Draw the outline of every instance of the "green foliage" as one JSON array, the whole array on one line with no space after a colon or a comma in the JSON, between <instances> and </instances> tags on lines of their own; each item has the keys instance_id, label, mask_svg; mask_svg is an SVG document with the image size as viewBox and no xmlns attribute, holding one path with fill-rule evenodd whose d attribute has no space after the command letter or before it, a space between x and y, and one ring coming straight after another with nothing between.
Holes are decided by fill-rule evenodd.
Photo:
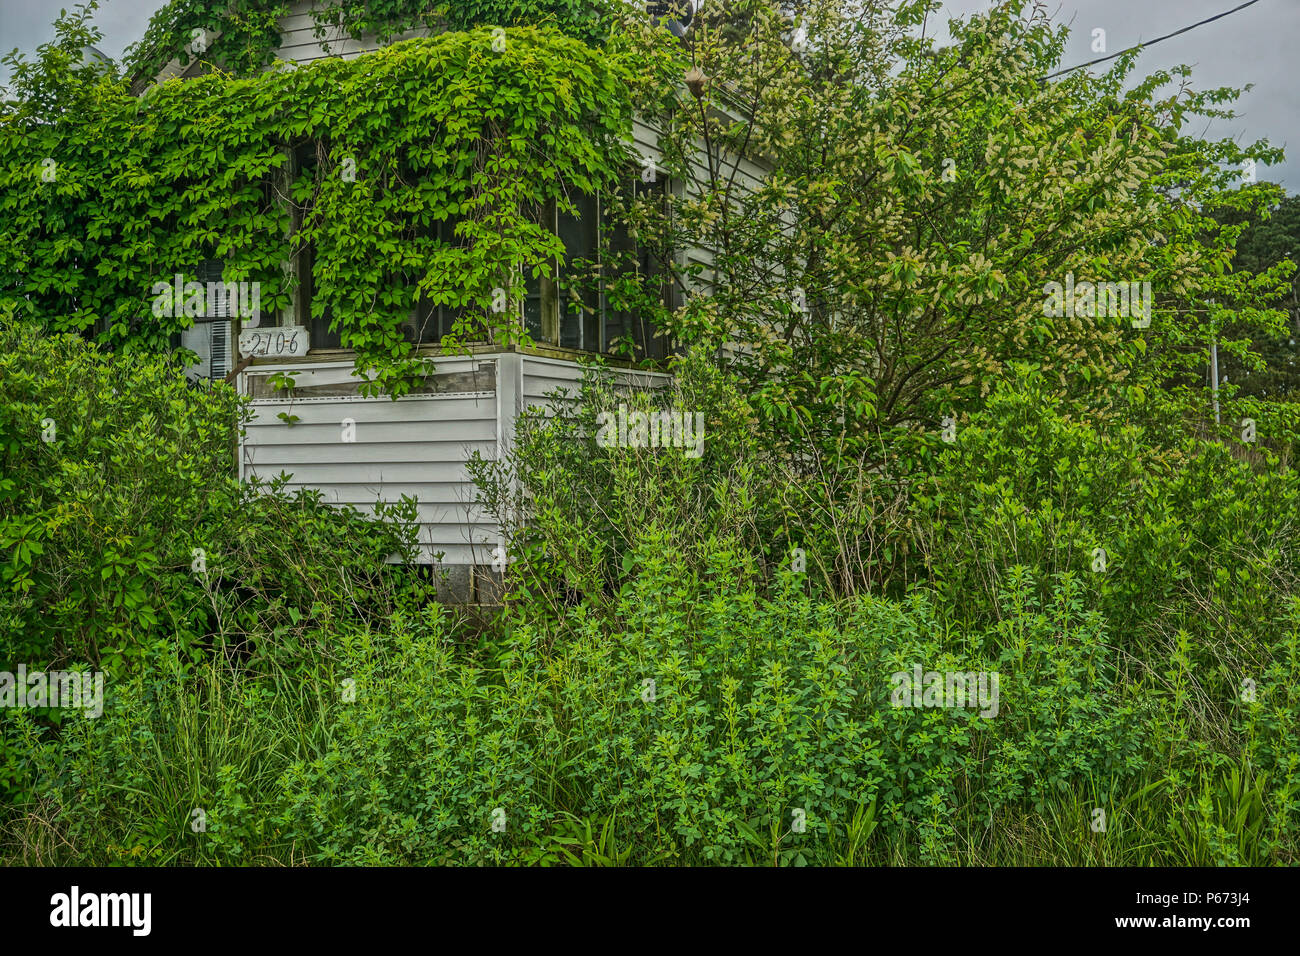
<instances>
[{"instance_id":1,"label":"green foliage","mask_svg":"<svg viewBox=\"0 0 1300 956\"><path fill-rule=\"evenodd\" d=\"M195 59L212 61L224 71L246 75L267 64L280 44L279 20L290 13L291 4L286 0L169 0L150 19L143 37L125 50L124 65L129 76L137 81L150 82L174 58L183 66Z\"/></svg>"},{"instance_id":2,"label":"green foliage","mask_svg":"<svg viewBox=\"0 0 1300 956\"><path fill-rule=\"evenodd\" d=\"M1300 304L1294 260L1300 257L1300 197L1289 196L1248 222L1238 242L1234 268L1254 274L1277 273L1280 265L1289 275L1284 293L1270 297L1269 306L1285 313L1288 321L1273 326L1267 333L1229 327L1229 338L1251 337L1252 350L1258 353L1262 366L1230 354L1221 356L1221 376L1239 386L1242 394L1295 400L1300 399ZM1233 225L1242 224L1246 216L1233 210L1223 216Z\"/></svg>"},{"instance_id":3,"label":"green foliage","mask_svg":"<svg viewBox=\"0 0 1300 956\"><path fill-rule=\"evenodd\" d=\"M552 865L990 863L1258 865L1300 863L1300 561L1295 406L1226 388L1218 428L1199 380L1209 339L1247 365L1289 270L1270 239L1257 261L1233 251L1272 187L1236 188L1237 162L1277 154L1185 136L1195 117L1220 115L1232 91L1155 95L1181 68L1124 89L1132 57L1104 76L1038 82L1058 62L1064 35L1014 2L957 27L946 51L914 36L926 2L851 17L834 1L801 6L812 48L791 57L781 4L739 0L709 7L688 38L700 105L685 99L681 44L629 13L630 52L528 27L509 29L504 52L482 28L297 71L165 85L139 104L73 65L85 19L69 18L0 120L15 159L0 171L0 207L20 239L0 260L9 305L57 330L109 319L113 358L22 326L0 328L0 619L17 660L108 665L113 682L103 717L6 711L0 724L1 845L6 862ZM214 254L285 301L278 268L302 242L316 247L319 291L378 389L397 395L412 368L395 323L418 299L479 309L469 321L492 325L484 294L561 252L532 216L544 201L613 185L631 102L664 127L665 166L683 186L662 202L616 194L641 246L677 263L672 250L695 244L715 251L710 295L698 263L670 268L690 301L662 319L695 348L663 389L631 388L625 372L590 368L578 399L525 417L509 455L470 470L508 538L507 607L472 632L381 559L410 543L401 530L236 484L228 457L243 410L228 389L188 390L165 361L128 354L158 346L170 325L131 326L146 301L140 260L174 270ZM1039 289L1068 270L1094 279L1151 279L1158 304L1152 327L1044 317ZM704 450L601 447L598 415L619 405L704 415ZM894 679L913 670L999 674L998 709L895 706ZM323 7L391 37L423 10L395 2ZM576 6L457 7L464 18L548 15L573 26ZM91 159L44 184L33 165L54 146ZM735 157L767 164L771 182L742 197ZM189 4L169 7L158 36L181 38ZM314 148L317 164L282 176L297 146ZM452 219L460 245L429 238L432 223ZM1259 443L1238 439L1241 417L1258 420ZM207 576L190 571L196 546L210 555ZM356 184L337 175L344 157L357 161ZM276 191L293 199L291 239ZM646 286L617 293L646 308ZM698 135L707 161L687 162ZM951 415L950 442L931 426Z\"/></svg>"},{"instance_id":4,"label":"green foliage","mask_svg":"<svg viewBox=\"0 0 1300 956\"><path fill-rule=\"evenodd\" d=\"M562 630L521 613L489 644L473 650L457 640L443 610L397 614L382 632L342 632L340 660L289 694L275 678L252 681L214 666L196 675L160 658L151 677L123 687L102 719L69 724L60 744L40 741L24 720L16 747L37 775L35 803L16 831L29 861L227 863L267 861L365 864L646 863L786 865L887 862L958 863L975 843L994 854L1016 854L1027 820L1056 819L1031 835L1060 839L1069 854L1103 853L1098 863L1138 852L1148 862L1294 862L1298 771L1294 754L1266 768L1259 732L1265 714L1287 726L1274 745L1295 747L1296 611L1287 650L1253 706L1232 722L1249 736L1235 782L1227 760L1180 737L1177 691L1130 680L1100 614L1082 608L1080 581L1064 576L1040 608L1033 579L1020 571L1003 597L1006 617L989 630L958 632L920 592L902 603L865 597L839 608L808 596L798 575L785 574L772 597L759 597L725 542L706 545L711 574L686 573L675 557L683 539L655 528L644 532L633 551L634 581L623 589L612 617L577 609ZM1000 672L999 711L893 706L890 675L917 665L938 670ZM1118 836L1107 851L1086 830L1092 806L1108 807ZM192 807L206 809L208 832L195 835L188 826ZM343 677L354 680L355 701L337 693Z\"/></svg>"},{"instance_id":5,"label":"green foliage","mask_svg":"<svg viewBox=\"0 0 1300 956\"><path fill-rule=\"evenodd\" d=\"M709 266L668 254L662 264L688 300L657 319L684 341L722 349L738 339L749 347L727 355L761 415L763 441L829 465L848 489L843 471L887 457L881 432L934 427L947 415L974 410L1015 362L1041 366L1057 399L1085 395L1105 384L1135 385L1152 402L1204 422L1210 417L1202 383L1209 340L1232 319L1240 331L1219 346L1249 362L1251 336L1275 327L1278 316L1266 307L1282 286L1283 270L1229 271L1240 228L1225 228L1214 218L1234 209L1251 219L1280 192L1267 183L1242 186L1239 173L1246 158L1273 163L1281 153L1269 145L1200 141L1201 118L1227 114L1236 90L1191 90L1185 66L1134 78L1135 57L1125 55L1100 77L1081 70L1047 83L1042 79L1060 67L1066 37L1041 4L1007 2L952 24L952 45L941 49L915 28L936 3L857 5L827 0L791 6L768 0L727 0L707 5L680 50L649 29L634 34L649 66L638 73L638 111L664 131L664 168L682 187L638 226L657 249L709 248ZM1155 301L1150 328L1134 329L1126 318L1082 314L1057 318L1044 314L1045 282L1064 282L1068 272L1081 281L1148 281ZM791 51L792 12L806 32L807 46ZM702 74L694 90L683 88L688 65Z\"/></svg>"},{"instance_id":6,"label":"green foliage","mask_svg":"<svg viewBox=\"0 0 1300 956\"><path fill-rule=\"evenodd\" d=\"M590 43L607 38L613 12L619 8L610 0L446 0L431 3L426 0L322 0L312 12L320 33L329 36L336 33L338 23L353 37L373 36L383 43L407 30L423 27L428 29L462 31L482 26L546 26Z\"/></svg>"},{"instance_id":7,"label":"green foliage","mask_svg":"<svg viewBox=\"0 0 1300 956\"><path fill-rule=\"evenodd\" d=\"M525 274L560 254L558 239L539 225L538 208L552 199L569 209L568 191L589 195L611 181L624 160L623 136L630 122L629 83L619 60L551 30L511 27L501 51L486 28L408 41L360 58L325 60L236 80L220 74L164 83L138 100L117 80L77 86L62 57L46 54L32 71L33 81L53 77L90 103L65 112L11 104L0 115L0 220L12 239L0 252L0 302L54 330L93 330L104 344L161 351L190 318L154 316L155 283L170 284L175 273L192 280L199 262L223 260L225 281L260 281L262 311L277 315L289 309L296 279L283 266L308 248L314 258L312 316L326 316L355 354L366 393L399 395L424 369L400 330L417 303L462 309L455 338L488 335L505 344L520 337L514 310L492 311L494 289L520 302ZM438 239L436 225L454 221L455 240ZM53 181L43 178L45 158L55 161Z\"/></svg>"},{"instance_id":8,"label":"green foliage","mask_svg":"<svg viewBox=\"0 0 1300 956\"><path fill-rule=\"evenodd\" d=\"M897 598L869 595L834 602L788 564L774 571L753 530L768 521L760 474L737 468L748 410L732 383L691 359L663 403L699 401L711 428L700 460L675 450L604 449L586 458L580 419L559 415L526 429L524 457L604 483L562 508L574 489L529 470L534 537L511 572L520 585L506 613L474 641L441 607L394 603L387 615L319 614L304 632L277 631L252 668L228 639L196 666L173 641L147 646L138 668L114 682L103 717L65 719L54 732L20 711L5 723L8 772L19 774L21 802L7 820L4 842L14 860L52 862L451 864L857 864L890 862L1295 863L1300 790L1300 605L1285 573L1293 537L1267 508L1294 498L1294 473L1261 474L1210 448L1166 471L1133 429L1110 432L1044 407L1032 378L1001 391L932 462L935 478L911 504L916 516L963 507L959 534L932 518L910 553L930 556L934 585ZM998 709L894 706L893 674L923 670L999 673ZM1162 512L1139 501L1184 502L1203 485L1225 488L1218 509L1241 502L1198 537L1152 525ZM1126 543L1105 575L1077 565L1067 541L1087 541L1098 527ZM564 541L604 570L556 581ZM1135 567L1154 599L1135 610L1120 571ZM1216 582L1230 552L1247 571L1237 590ZM1129 523L1098 517L1099 501L1122 494ZM1233 620L1231 631L1195 630L1198 607L1208 621ZM1111 821L1104 839L1087 826L1099 806ZM189 828L194 808L206 811L207 831ZM1025 495L1039 504L1031 516L1016 504ZM1189 601L1215 587L1208 609ZM1087 468L1058 469L1063 454ZM579 521L599 501L601 520Z\"/></svg>"},{"instance_id":9,"label":"green foliage","mask_svg":"<svg viewBox=\"0 0 1300 956\"><path fill-rule=\"evenodd\" d=\"M348 38L386 44L411 29L465 31L481 26L548 26L590 43L607 35L610 5L602 0L441 0L319 0L310 11L316 35L327 47ZM286 0L172 0L152 16L143 38L126 51L125 62L130 76L151 81L173 57L185 66L194 58L212 62L231 74L248 75L270 63L281 43L280 22L292 9ZM194 30L206 31L208 50L193 49Z\"/></svg>"},{"instance_id":10,"label":"green foliage","mask_svg":"<svg viewBox=\"0 0 1300 956\"><path fill-rule=\"evenodd\" d=\"M154 629L173 612L185 619L196 602L189 570L191 547L211 546L212 516L234 507L238 488L230 479L231 441L239 424L239 407L232 389L219 389L206 396L190 389L176 367L160 357L108 358L73 336L45 337L31 326L0 326L0 430L4 454L0 483L0 568L6 661L99 660L101 646L127 652L136 628Z\"/></svg>"},{"instance_id":11,"label":"green foliage","mask_svg":"<svg viewBox=\"0 0 1300 956\"><path fill-rule=\"evenodd\" d=\"M1268 662L1268 651L1289 615L1288 597L1300 593L1300 545L1295 537L1294 516L1300 509L1300 477L1271 457L1246 461L1242 446L1184 439L1173 447L1157 445L1141 426L1096 420L1050 404L1040 378L1030 375L996 392L982 412L961 423L951 446L937 441L928 479L915 483L911 524L921 531L914 554L952 612L965 620L986 621L1001 615L996 598L1016 565L1032 567L1042 580L1068 573L1089 582L1087 605L1105 615L1116 643L1144 679L1168 680L1168 662L1181 646L1196 677L1186 690L1182 718L1205 728L1222 725L1226 706L1247 678L1258 681Z\"/></svg>"},{"instance_id":12,"label":"green foliage","mask_svg":"<svg viewBox=\"0 0 1300 956\"><path fill-rule=\"evenodd\" d=\"M260 640L273 638L282 664L310 661L328 649L300 639L308 626L345 606L376 607L383 603L379 577L384 557L409 548L410 505L383 512L396 523L378 524L353 511L333 510L305 491L291 498L239 484L232 465L236 434L247 416L243 403L227 385L195 390L166 358L101 354L75 335L45 336L26 324L0 324L0 650L0 670L11 670L17 661L49 667L80 660L120 673L143 656L155 636L166 635L186 654L196 654L210 635L221 635L260 655Z\"/></svg>"},{"instance_id":13,"label":"green foliage","mask_svg":"<svg viewBox=\"0 0 1300 956\"><path fill-rule=\"evenodd\" d=\"M506 529L508 551L527 556L511 580L519 598L553 603L554 608L576 596L598 603L629 577L624 562L641 527L654 526L693 528L698 538L741 536L756 545L756 528L748 527L760 465L750 459L753 412L730 379L714 367L707 357L697 352L674 363L672 383L658 389L631 389L618 386L618 373L598 363L587 366L577 395L553 394L554 413L540 408L529 409L520 419L511 451L497 460L473 456L468 467L483 500ZM679 449L602 448L597 441L600 414L616 415L621 403L630 412L678 411L704 415L703 455L694 459Z\"/></svg>"},{"instance_id":14,"label":"green foliage","mask_svg":"<svg viewBox=\"0 0 1300 956\"><path fill-rule=\"evenodd\" d=\"M280 841L265 816L261 793L273 792L278 775L303 752L320 746L328 733L321 696L332 689L276 669L255 677L218 655L196 666L163 640L148 649L148 667L112 680L103 718L66 720L56 736L23 710L5 717L6 747L23 767L27 788L18 809L19 852L35 864L69 857L101 865L174 865L199 862L245 865L292 859L287 841ZM329 672L327 659L321 659L312 672L323 680Z\"/></svg>"},{"instance_id":15,"label":"green foliage","mask_svg":"<svg viewBox=\"0 0 1300 956\"><path fill-rule=\"evenodd\" d=\"M49 119L63 118L81 109L93 109L95 104L94 92L102 81L115 79L112 65L90 60L85 56L85 48L102 41L102 33L90 21L98 6L97 0L76 4L71 13L62 8L54 23L56 38L37 47L35 62L27 60L16 48L0 57L9 74L9 81L5 90L4 113L27 118L42 117Z\"/></svg>"}]
</instances>

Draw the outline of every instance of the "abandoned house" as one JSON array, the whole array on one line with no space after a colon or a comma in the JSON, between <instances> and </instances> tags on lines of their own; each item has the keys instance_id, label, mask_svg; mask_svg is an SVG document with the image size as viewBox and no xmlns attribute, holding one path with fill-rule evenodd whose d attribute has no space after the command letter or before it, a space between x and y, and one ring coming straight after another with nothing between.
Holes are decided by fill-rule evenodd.
<instances>
[{"instance_id":1,"label":"abandoned house","mask_svg":"<svg viewBox=\"0 0 1300 956\"><path fill-rule=\"evenodd\" d=\"M501 530L480 503L465 464L475 452L488 459L499 457L511 442L518 417L530 406L546 406L553 391L571 389L581 376L583 359L602 354L623 385L648 388L669 378L654 365L671 354L675 346L639 315L616 309L600 287L585 293L582 310L561 309L559 288L566 260L557 260L551 276L529 277L515 312L532 343L469 342L450 355L439 344L455 322L451 308L412 308L404 334L417 355L432 358L434 371L421 386L398 398L366 394L351 352L326 311L313 313L313 262L308 248L286 263L298 279L288 306L263 311L254 323L242 318L229 302L177 336L175 342L200 355L191 377L229 380L250 400L254 415L237 448L240 477L269 479L286 472L291 478L286 490L317 488L327 502L366 509L379 500L395 501L409 495L418 501L419 561L434 566L451 597L475 602L491 589L493 553L503 542ZM311 0L298 0L278 22L280 41L275 57L308 70L333 58L354 59L371 55L385 45L371 36L354 34L343 24L322 31ZM579 199L577 217L549 208L543 225L562 241L567 257L595 257L611 243L628 242L628 236L611 234L600 194ZM630 146L652 170L660 154L657 130L633 115ZM202 75L208 68L198 55L184 64L175 58L154 77L136 80L142 94L153 84ZM221 282L222 262L213 260L200 267L199 281ZM667 281L660 283L663 304L674 308L682 292ZM662 175L636 188L678 190L683 186ZM610 356L614 343L631 339L634 360ZM673 256L708 262L706 250L674 250ZM744 160L742 176L757 183L763 170ZM642 255L638 266L654 282L655 261ZM277 376L294 375L292 391L279 390ZM402 33L396 40L430 35L426 28ZM309 152L291 156L295 166L313 161ZM681 24L669 14L669 28L680 36ZM451 220L438 225L450 238ZM646 16L665 16L665 11L651 8ZM340 439L344 422L351 428L347 439Z\"/></svg>"}]
</instances>

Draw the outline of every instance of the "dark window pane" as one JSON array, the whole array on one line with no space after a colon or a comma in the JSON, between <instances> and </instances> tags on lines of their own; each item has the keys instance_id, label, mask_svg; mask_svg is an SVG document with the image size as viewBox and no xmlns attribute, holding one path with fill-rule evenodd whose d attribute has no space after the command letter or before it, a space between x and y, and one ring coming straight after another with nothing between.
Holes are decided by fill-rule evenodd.
<instances>
[{"instance_id":1,"label":"dark window pane","mask_svg":"<svg viewBox=\"0 0 1300 956\"><path fill-rule=\"evenodd\" d=\"M589 348L598 338L595 333L599 315L599 292L597 265L600 258L598 204L595 196L574 195L576 214L560 213L556 231L566 250L566 258L561 268L559 295L560 315L559 345L576 349Z\"/></svg>"},{"instance_id":2,"label":"dark window pane","mask_svg":"<svg viewBox=\"0 0 1300 956\"><path fill-rule=\"evenodd\" d=\"M525 279L524 328L534 341L541 341L543 325L542 318L542 300L541 279L535 277L530 274Z\"/></svg>"},{"instance_id":3,"label":"dark window pane","mask_svg":"<svg viewBox=\"0 0 1300 956\"><path fill-rule=\"evenodd\" d=\"M312 315L317 293L314 277L315 251L313 244L303 244L295 254L295 266L298 282L294 313L295 324L306 327L309 332L311 351L322 349L336 349L342 347L341 334L329 328L334 315L332 308L326 304L322 315ZM294 160L292 173L293 179L314 177L319 164L318 144L314 141L300 144L293 152ZM294 229L300 228L305 210L295 205L291 211Z\"/></svg>"},{"instance_id":4,"label":"dark window pane","mask_svg":"<svg viewBox=\"0 0 1300 956\"><path fill-rule=\"evenodd\" d=\"M298 257L299 286L297 300L297 323L308 328L310 340L311 350L342 348L341 333L330 329L333 313L332 306L326 305L321 315L317 316L312 315L312 306L315 301L314 264L314 250L310 245L300 251Z\"/></svg>"},{"instance_id":5,"label":"dark window pane","mask_svg":"<svg viewBox=\"0 0 1300 956\"><path fill-rule=\"evenodd\" d=\"M463 305L442 303L438 305L422 302L421 305L429 311L432 319L433 336L427 341L430 344L439 342L443 336L450 334L458 318L468 313ZM453 247L462 247L466 240L456 235L456 226L462 220L458 216L448 218L436 224L436 235L440 243ZM482 335L471 333L467 338L471 341L482 339Z\"/></svg>"},{"instance_id":6,"label":"dark window pane","mask_svg":"<svg viewBox=\"0 0 1300 956\"><path fill-rule=\"evenodd\" d=\"M624 223L607 223L609 247L613 261L606 275L607 282L631 275L638 277L644 290L654 295L665 308L674 308L678 302L670 271L661 264L661 258L668 255L667 250L654 250L634 239ZM633 346L631 357L635 359L664 358L672 351L671 342L657 328L643 309L612 304L603 287L601 302L603 318L602 350L627 354L620 344L630 341ZM664 181L645 183L637 180L630 189L638 199L659 197L661 202L666 200L666 185Z\"/></svg>"},{"instance_id":7,"label":"dark window pane","mask_svg":"<svg viewBox=\"0 0 1300 956\"><path fill-rule=\"evenodd\" d=\"M440 340L443 333L439 326L440 311L437 307L426 301L421 301L416 304L414 313L402 326L403 335L406 341L413 346L437 344Z\"/></svg>"}]
</instances>

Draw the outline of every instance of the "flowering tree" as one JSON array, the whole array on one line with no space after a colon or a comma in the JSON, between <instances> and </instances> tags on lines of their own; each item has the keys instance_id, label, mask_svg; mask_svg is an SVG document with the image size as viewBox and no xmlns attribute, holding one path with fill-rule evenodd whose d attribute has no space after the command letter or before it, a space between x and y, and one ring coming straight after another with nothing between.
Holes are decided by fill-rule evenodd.
<instances>
[{"instance_id":1,"label":"flowering tree","mask_svg":"<svg viewBox=\"0 0 1300 956\"><path fill-rule=\"evenodd\" d=\"M1066 31L1053 26L1038 3L1006 2L985 15L951 23L952 45L937 49L932 37L937 2L715 0L695 17L682 42L629 17L652 66L643 73L635 103L664 128L664 166L678 188L665 201L629 203L642 231L666 250L711 249L709 262L665 258L687 302L660 317L679 338L719 349L752 386L774 434L834 456L868 456L882 430L938 427L974 408L1014 361L1039 366L1056 383L1059 396L1176 417L1209 407L1194 375L1205 368L1207 345L1230 316L1205 300L1232 304L1231 320L1241 336L1218 343L1248 363L1248 330L1273 328L1282 316L1263 307L1290 266L1255 273L1229 270L1240 227L1220 228L1217 210L1266 214L1278 187L1242 180L1246 161L1277 161L1279 150L1199 140L1188 133L1197 118L1223 115L1236 90L1195 91L1185 67L1131 81L1136 54L1121 56L1103 76L1077 71L1047 79L1059 66ZM1097 283L1150 284L1150 309L1096 308ZM1069 303L1051 302L1055 286L1077 290ZM1285 415L1256 410L1281 434Z\"/></svg>"}]
</instances>

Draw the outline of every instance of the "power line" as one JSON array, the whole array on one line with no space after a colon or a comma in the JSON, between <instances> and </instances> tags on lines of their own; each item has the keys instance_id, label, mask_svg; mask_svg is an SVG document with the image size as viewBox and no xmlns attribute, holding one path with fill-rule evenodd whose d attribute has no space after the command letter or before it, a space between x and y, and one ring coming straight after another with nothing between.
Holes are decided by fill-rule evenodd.
<instances>
[{"instance_id":1,"label":"power line","mask_svg":"<svg viewBox=\"0 0 1300 956\"><path fill-rule=\"evenodd\" d=\"M1117 58L1131 52L1136 51L1190 31L1200 26L1213 22L1254 4L1259 0L1248 0L1234 8L1148 42L1138 44L1114 54L1098 58L1083 64L1055 72L1042 78L1045 81L1081 69Z\"/></svg>"}]
</instances>

